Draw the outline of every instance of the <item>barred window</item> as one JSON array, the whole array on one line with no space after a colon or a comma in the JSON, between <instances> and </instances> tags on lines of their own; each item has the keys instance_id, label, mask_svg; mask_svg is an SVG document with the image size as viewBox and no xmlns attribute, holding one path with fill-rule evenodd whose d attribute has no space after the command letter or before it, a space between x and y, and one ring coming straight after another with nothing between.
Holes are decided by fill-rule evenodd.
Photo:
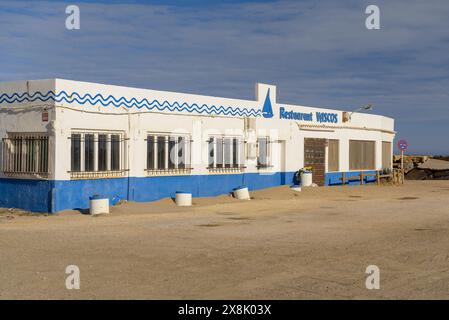
<instances>
[{"instance_id":1,"label":"barred window","mask_svg":"<svg viewBox=\"0 0 449 320\"><path fill-rule=\"evenodd\" d=\"M241 137L221 136L212 136L208 141L208 166L209 170L226 169L243 169L243 140Z\"/></svg>"},{"instance_id":2,"label":"barred window","mask_svg":"<svg viewBox=\"0 0 449 320\"><path fill-rule=\"evenodd\" d=\"M49 155L48 136L39 134L31 134L13 133L2 139L3 144L2 149L3 158L2 165L2 170L5 175L34 175L46 177L49 172L49 165L48 161Z\"/></svg>"},{"instance_id":3,"label":"barred window","mask_svg":"<svg viewBox=\"0 0 449 320\"><path fill-rule=\"evenodd\" d=\"M266 168L271 167L271 163L270 156L271 156L270 143L269 137L259 137L257 142L258 148L257 166L260 168Z\"/></svg>"},{"instance_id":4,"label":"barred window","mask_svg":"<svg viewBox=\"0 0 449 320\"><path fill-rule=\"evenodd\" d=\"M147 165L146 170L151 174L165 174L174 172L174 173L183 171L188 172L191 170L190 165L190 139L188 135L151 134L149 134L146 139L147 143L147 157L146 161Z\"/></svg>"},{"instance_id":5,"label":"barred window","mask_svg":"<svg viewBox=\"0 0 449 320\"><path fill-rule=\"evenodd\" d=\"M114 133L102 132L98 133L92 132L73 132L70 137L71 143L71 166L70 173L72 178L89 178L116 177L123 176L124 171L124 139L122 133Z\"/></svg>"},{"instance_id":6,"label":"barred window","mask_svg":"<svg viewBox=\"0 0 449 320\"><path fill-rule=\"evenodd\" d=\"M332 139L328 139L328 171L330 172L334 172L339 171L339 140Z\"/></svg>"},{"instance_id":7,"label":"barred window","mask_svg":"<svg viewBox=\"0 0 449 320\"><path fill-rule=\"evenodd\" d=\"M349 140L349 170L375 170L375 141L371 141Z\"/></svg>"}]
</instances>

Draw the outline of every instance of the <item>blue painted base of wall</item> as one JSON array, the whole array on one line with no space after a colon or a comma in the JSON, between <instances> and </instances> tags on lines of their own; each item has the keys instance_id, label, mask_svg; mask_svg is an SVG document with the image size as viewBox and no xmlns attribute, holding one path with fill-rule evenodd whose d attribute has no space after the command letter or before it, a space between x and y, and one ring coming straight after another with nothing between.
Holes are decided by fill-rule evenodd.
<instances>
[{"instance_id":1,"label":"blue painted base of wall","mask_svg":"<svg viewBox=\"0 0 449 320\"><path fill-rule=\"evenodd\" d=\"M331 173L326 173L325 181L325 185L327 186L342 185L342 181L341 179L343 175L343 172L329 172ZM358 177L360 174L360 172L345 172L346 178L354 177ZM364 177L364 183L371 183L376 181L376 177L372 177L370 176L368 177ZM360 185L360 180L354 180L352 181L348 181L347 180L346 185ZM364 171L365 174L371 174L376 173L376 171Z\"/></svg>"},{"instance_id":2,"label":"blue painted base of wall","mask_svg":"<svg viewBox=\"0 0 449 320\"><path fill-rule=\"evenodd\" d=\"M295 172L280 172L273 174L262 174L254 173L232 174L196 175L177 176L139 177L103 179L56 181L12 179L0 179L0 207L10 207L19 208L36 212L49 212L53 213L67 209L87 209L89 205L89 197L96 194L107 196L111 204L115 204L121 200L137 201L141 202L152 201L175 196L176 191L180 191L192 193L193 197L203 197L214 196L229 193L235 188L244 185L251 190L256 190L280 185L293 184L295 179ZM327 173L325 185L341 185L342 172ZM366 182L374 181L375 177L366 177ZM358 172L350 172L346 176L358 175ZM348 184L359 184L360 182L354 181Z\"/></svg>"},{"instance_id":3,"label":"blue painted base of wall","mask_svg":"<svg viewBox=\"0 0 449 320\"><path fill-rule=\"evenodd\" d=\"M42 180L7 179L0 179L0 207L7 208L17 208L37 212L51 212L52 192L54 181Z\"/></svg>"}]
</instances>

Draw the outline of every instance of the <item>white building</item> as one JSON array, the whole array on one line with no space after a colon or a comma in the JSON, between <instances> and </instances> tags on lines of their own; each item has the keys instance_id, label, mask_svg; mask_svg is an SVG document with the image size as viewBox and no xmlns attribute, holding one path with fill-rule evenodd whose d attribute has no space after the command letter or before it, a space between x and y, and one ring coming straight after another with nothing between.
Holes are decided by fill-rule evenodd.
<instances>
[{"instance_id":1,"label":"white building","mask_svg":"<svg viewBox=\"0 0 449 320\"><path fill-rule=\"evenodd\" d=\"M0 135L2 139L0 181L0 207L15 207L41 212L55 212L66 209L87 208L90 195L107 195L113 203L120 200L151 201L166 197L173 197L176 191L190 192L195 196L212 196L231 192L235 188L246 184L251 190L293 183L295 172L306 166L313 166L314 182L320 185L341 184L342 172L348 175L391 168L392 144L395 135L393 119L376 115L355 113L349 118L349 112L285 104L277 101L275 85L256 84L256 100L245 100L150 90L56 79L0 83Z\"/></svg>"}]
</instances>

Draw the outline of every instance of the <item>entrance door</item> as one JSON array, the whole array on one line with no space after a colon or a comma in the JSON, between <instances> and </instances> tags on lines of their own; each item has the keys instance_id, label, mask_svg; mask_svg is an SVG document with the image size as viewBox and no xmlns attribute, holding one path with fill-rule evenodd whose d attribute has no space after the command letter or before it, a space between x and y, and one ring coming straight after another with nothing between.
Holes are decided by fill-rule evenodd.
<instances>
[{"instance_id":1,"label":"entrance door","mask_svg":"<svg viewBox=\"0 0 449 320\"><path fill-rule=\"evenodd\" d=\"M325 155L326 139L312 138L304 138L304 167L312 167L313 182L322 187L325 183Z\"/></svg>"}]
</instances>

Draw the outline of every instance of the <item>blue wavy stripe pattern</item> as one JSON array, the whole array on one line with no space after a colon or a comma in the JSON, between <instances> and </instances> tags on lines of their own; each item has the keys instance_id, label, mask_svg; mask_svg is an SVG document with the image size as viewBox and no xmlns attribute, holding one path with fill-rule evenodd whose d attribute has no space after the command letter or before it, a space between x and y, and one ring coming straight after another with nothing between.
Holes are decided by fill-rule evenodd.
<instances>
[{"instance_id":1,"label":"blue wavy stripe pattern","mask_svg":"<svg viewBox=\"0 0 449 320\"><path fill-rule=\"evenodd\" d=\"M88 93L82 96L76 92L69 94L64 91L55 94L52 90L44 93L38 91L30 95L27 93L14 93L10 95L4 93L0 95L0 104L5 103L9 104L14 103L31 102L38 101L45 102L51 100L57 102L65 102L70 103L75 102L82 105L87 103L93 105L99 104L105 107L111 105L117 108L122 107L152 110L178 112L196 112L202 114L210 114L230 116L250 117L248 116L259 117L262 115L261 110L257 109L251 109L236 107L228 107L194 103L192 104L175 102L171 103L166 100L162 102L155 99L151 101L145 98L140 100L135 98L127 99L123 96L118 99L111 95L105 97L100 94L92 95Z\"/></svg>"}]
</instances>

